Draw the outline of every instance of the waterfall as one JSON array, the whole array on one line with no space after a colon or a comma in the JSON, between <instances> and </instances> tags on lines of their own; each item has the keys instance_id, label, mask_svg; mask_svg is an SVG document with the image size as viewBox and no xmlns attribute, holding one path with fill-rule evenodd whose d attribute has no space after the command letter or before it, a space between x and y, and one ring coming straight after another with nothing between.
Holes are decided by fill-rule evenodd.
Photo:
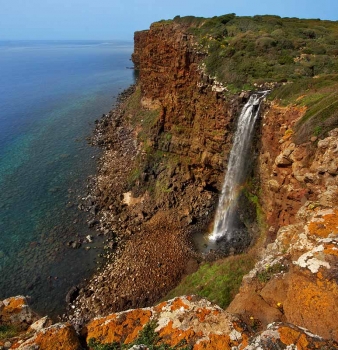
<instances>
[{"instance_id":1,"label":"waterfall","mask_svg":"<svg viewBox=\"0 0 338 350\"><path fill-rule=\"evenodd\" d=\"M260 110L261 102L270 91L263 91L251 95L249 100L244 106L238 119L237 128L234 136L234 140L230 155L223 186L217 209L213 231L209 238L210 241L216 241L223 237L228 240L232 237L232 233L238 196L243 180L245 180L248 161L248 152L250 147L254 125Z\"/></svg>"}]
</instances>

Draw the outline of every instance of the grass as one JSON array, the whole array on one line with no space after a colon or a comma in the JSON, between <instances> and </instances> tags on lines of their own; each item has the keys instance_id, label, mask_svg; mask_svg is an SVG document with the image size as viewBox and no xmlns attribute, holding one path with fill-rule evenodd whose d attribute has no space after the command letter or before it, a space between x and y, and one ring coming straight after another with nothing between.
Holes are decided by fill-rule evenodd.
<instances>
[{"instance_id":1,"label":"grass","mask_svg":"<svg viewBox=\"0 0 338 350\"><path fill-rule=\"evenodd\" d=\"M0 325L0 340L7 339L11 338L17 335L18 334L18 330L14 326L10 325Z\"/></svg>"},{"instance_id":2,"label":"grass","mask_svg":"<svg viewBox=\"0 0 338 350\"><path fill-rule=\"evenodd\" d=\"M273 91L270 98L279 100L281 104L286 106L291 104L302 107L306 107L306 112L302 118L296 123L294 130L294 141L298 144L308 141L312 135L321 138L326 136L328 131L338 126L338 74L331 74L316 78L309 78L282 86Z\"/></svg>"},{"instance_id":3,"label":"grass","mask_svg":"<svg viewBox=\"0 0 338 350\"><path fill-rule=\"evenodd\" d=\"M184 278L179 285L168 294L165 299L171 299L177 296L193 294L206 298L224 308L228 306L238 292L244 275L248 273L254 266L254 256L250 254L244 254L230 257L211 263L203 263L196 272Z\"/></svg>"},{"instance_id":4,"label":"grass","mask_svg":"<svg viewBox=\"0 0 338 350\"><path fill-rule=\"evenodd\" d=\"M193 349L183 341L176 346L172 347L167 344L163 342L159 335L155 330L157 326L156 322L148 322L144 327L139 333L137 339L131 343L127 344L120 343L116 342L108 344L103 344L93 338L90 339L88 345L93 350L125 350L130 348L135 345L145 345L150 350L189 350Z\"/></svg>"}]
</instances>

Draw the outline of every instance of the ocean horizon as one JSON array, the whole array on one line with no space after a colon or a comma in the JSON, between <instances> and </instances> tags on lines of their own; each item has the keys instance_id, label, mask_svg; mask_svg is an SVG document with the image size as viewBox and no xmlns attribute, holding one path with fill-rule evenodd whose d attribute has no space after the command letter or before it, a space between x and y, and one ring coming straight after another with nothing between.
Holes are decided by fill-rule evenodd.
<instances>
[{"instance_id":1,"label":"ocean horizon","mask_svg":"<svg viewBox=\"0 0 338 350\"><path fill-rule=\"evenodd\" d=\"M97 268L97 257L100 252L98 241L88 244L90 251L83 245L78 249L71 249L66 242L83 238L89 234L95 236L95 232L86 225L86 215L77 208L79 198L85 195L88 176L95 175L100 150L87 144L94 130L95 121L112 108L118 94L134 82L134 71L130 69L130 57L133 50L133 41L65 40L22 40L18 41L4 40L0 42L0 250L0 299L19 294L29 296L31 304L36 311L56 316L65 310L65 297L69 289L90 276Z\"/></svg>"}]
</instances>

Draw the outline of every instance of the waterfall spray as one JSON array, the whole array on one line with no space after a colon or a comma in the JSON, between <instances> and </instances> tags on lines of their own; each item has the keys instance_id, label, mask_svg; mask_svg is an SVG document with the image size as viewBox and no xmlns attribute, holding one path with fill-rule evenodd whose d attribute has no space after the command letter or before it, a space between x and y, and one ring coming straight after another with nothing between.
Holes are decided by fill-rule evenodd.
<instances>
[{"instance_id":1,"label":"waterfall spray","mask_svg":"<svg viewBox=\"0 0 338 350\"><path fill-rule=\"evenodd\" d=\"M237 128L234 136L234 140L230 155L222 190L217 209L213 231L209 238L212 241L216 241L223 237L229 240L232 235L233 225L235 217L236 207L240 187L246 176L247 164L247 157L251 142L254 125L260 110L261 102L270 91L263 91L251 95L249 100L244 106L238 119Z\"/></svg>"}]
</instances>

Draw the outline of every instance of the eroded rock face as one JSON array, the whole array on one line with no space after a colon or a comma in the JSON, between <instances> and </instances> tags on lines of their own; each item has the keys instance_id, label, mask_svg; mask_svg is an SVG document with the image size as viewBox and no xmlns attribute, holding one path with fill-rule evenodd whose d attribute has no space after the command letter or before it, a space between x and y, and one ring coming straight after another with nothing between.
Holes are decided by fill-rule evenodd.
<instances>
[{"instance_id":1,"label":"eroded rock face","mask_svg":"<svg viewBox=\"0 0 338 350\"><path fill-rule=\"evenodd\" d=\"M194 165L190 170L193 176L200 178L200 182L212 186L221 187L226 156L229 151L231 137L232 121L237 115L242 98L235 98L231 101L225 99L223 92L224 89L216 88L214 80L204 74L201 65L201 60L205 55L196 50L192 35L187 34L185 28L175 23L169 25L153 24L149 30L135 33L135 48L133 58L135 65L139 71L139 82L141 89L143 107L160 109L160 120L154 129L154 149L158 149L189 157ZM170 134L170 139L162 140L161 134Z\"/></svg>"},{"instance_id":2,"label":"eroded rock face","mask_svg":"<svg viewBox=\"0 0 338 350\"><path fill-rule=\"evenodd\" d=\"M204 74L200 66L202 55L196 51L191 36L186 34L184 28L173 23L169 25L158 24L151 26L150 30L136 33L133 60L140 72L139 80L131 96L103 120L98 139L105 149L96 183L96 200L100 209L95 219L100 233L109 232L114 236L114 258L110 257L104 270L91 279L72 302L69 320L74 324L81 325L92 317L139 307L151 306L167 294L180 280L184 274L192 272L189 266L198 265L195 253L189 239L195 232L206 232L213 219L213 215L217 202L218 192L221 188L235 120L242 103L249 97L245 94L231 99L225 96L220 85ZM240 240L236 249L243 250L249 240Z\"/></svg>"}]
</instances>

